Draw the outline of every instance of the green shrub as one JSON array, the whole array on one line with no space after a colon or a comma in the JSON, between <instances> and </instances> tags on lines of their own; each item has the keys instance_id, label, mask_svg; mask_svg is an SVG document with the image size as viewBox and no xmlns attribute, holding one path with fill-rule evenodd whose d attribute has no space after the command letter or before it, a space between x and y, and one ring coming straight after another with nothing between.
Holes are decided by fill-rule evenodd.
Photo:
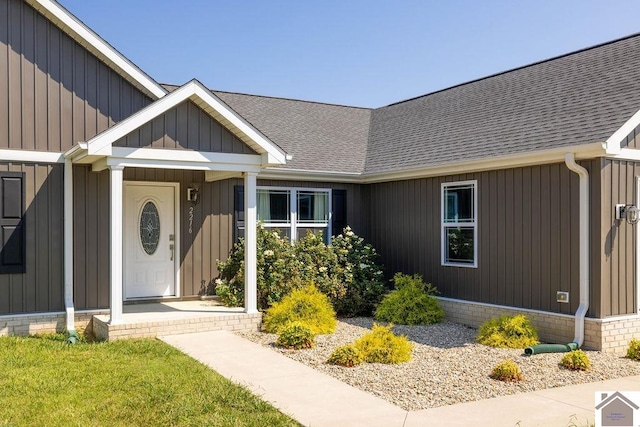
<instances>
[{"instance_id":1,"label":"green shrub","mask_svg":"<svg viewBox=\"0 0 640 427\"><path fill-rule=\"evenodd\" d=\"M437 289L430 284L425 284L419 275L410 276L397 273L394 277L394 281L396 290L386 295L375 311L375 316L376 320L407 325L423 325L437 323L442 321L444 317L444 312L440 306L438 300L432 296L437 293Z\"/></svg>"},{"instance_id":2,"label":"green shrub","mask_svg":"<svg viewBox=\"0 0 640 427\"><path fill-rule=\"evenodd\" d=\"M327 362L327 363L347 367L353 367L362 363L363 359L361 354L358 348L355 345L351 344L349 345L344 345L337 348L332 352Z\"/></svg>"},{"instance_id":3,"label":"green shrub","mask_svg":"<svg viewBox=\"0 0 640 427\"><path fill-rule=\"evenodd\" d=\"M528 319L525 315L505 316L494 318L482 324L479 330L476 340L482 344L502 348L525 348L533 345L538 344L537 330L531 325Z\"/></svg>"},{"instance_id":4,"label":"green shrub","mask_svg":"<svg viewBox=\"0 0 640 427\"><path fill-rule=\"evenodd\" d=\"M635 360L640 361L640 340L636 339L632 339L629 344L626 355L627 358Z\"/></svg>"},{"instance_id":5,"label":"green shrub","mask_svg":"<svg viewBox=\"0 0 640 427\"><path fill-rule=\"evenodd\" d=\"M562 358L560 365L567 369L574 370L578 370L585 371L591 369L591 364L590 360L588 356L584 351L580 350L575 350L565 354Z\"/></svg>"},{"instance_id":6,"label":"green shrub","mask_svg":"<svg viewBox=\"0 0 640 427\"><path fill-rule=\"evenodd\" d=\"M338 275L338 281L343 285L344 293L338 298L331 298L336 310L340 315L349 317L358 316L370 316L386 291L380 258L375 249L369 244L365 244L364 239L356 235L347 225L338 236L332 237L332 249L337 258L338 269L335 271Z\"/></svg>"},{"instance_id":7,"label":"green shrub","mask_svg":"<svg viewBox=\"0 0 640 427\"><path fill-rule=\"evenodd\" d=\"M345 296L345 286L340 280L340 268L338 265L337 257L333 249L325 244L322 231L316 232L307 231L306 235L296 241L293 247L293 251L295 255L295 260L300 266L299 270L300 278L303 283L313 282L318 289L323 293L328 296L333 305Z\"/></svg>"},{"instance_id":8,"label":"green shrub","mask_svg":"<svg viewBox=\"0 0 640 427\"><path fill-rule=\"evenodd\" d=\"M523 375L518 365L514 361L510 360L505 360L494 367L490 376L492 378L497 380L511 382L515 382L523 380Z\"/></svg>"},{"instance_id":9,"label":"green shrub","mask_svg":"<svg viewBox=\"0 0 640 427\"><path fill-rule=\"evenodd\" d=\"M411 359L413 344L409 342L405 336L399 336L394 334L391 329L393 325L383 326L374 323L372 330L355 341L353 345L358 349L361 354L364 361L370 363L376 363L395 364L409 361Z\"/></svg>"},{"instance_id":10,"label":"green shrub","mask_svg":"<svg viewBox=\"0 0 640 427\"><path fill-rule=\"evenodd\" d=\"M276 345L286 348L298 350L301 349L307 349L315 347L315 336L308 325L302 322L296 321L288 324L281 328L279 336L276 342Z\"/></svg>"},{"instance_id":11,"label":"green shrub","mask_svg":"<svg viewBox=\"0 0 640 427\"><path fill-rule=\"evenodd\" d=\"M300 278L301 263L296 261L295 254L288 239L282 238L278 231L265 229L260 223L257 229L257 302L259 310L264 310L281 299L303 283ZM228 259L217 263L220 275L214 282L215 292L226 306L244 306L244 240L240 239L233 247Z\"/></svg>"},{"instance_id":12,"label":"green shrub","mask_svg":"<svg viewBox=\"0 0 640 427\"><path fill-rule=\"evenodd\" d=\"M326 295L320 293L314 285L308 285L303 288L294 290L280 301L273 304L266 312L263 319L263 328L266 332L273 333L280 333L282 329L290 323L298 321L302 322L308 325L314 335L321 334L328 334L333 333L336 327L337 323L334 310Z\"/></svg>"}]
</instances>

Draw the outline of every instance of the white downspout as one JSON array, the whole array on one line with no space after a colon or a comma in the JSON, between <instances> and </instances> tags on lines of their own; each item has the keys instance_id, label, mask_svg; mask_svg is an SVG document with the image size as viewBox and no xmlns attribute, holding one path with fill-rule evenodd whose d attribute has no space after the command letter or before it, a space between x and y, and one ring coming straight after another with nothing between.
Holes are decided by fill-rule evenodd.
<instances>
[{"instance_id":1,"label":"white downspout","mask_svg":"<svg viewBox=\"0 0 640 427\"><path fill-rule=\"evenodd\" d=\"M583 167L577 164L573 153L567 153L565 156L565 165L572 171L579 175L579 282L580 286L579 305L575 315L575 336L574 341L580 348L584 341L584 337L585 333L584 328L585 323L584 321L589 305L590 280L589 275L589 222L590 218L589 213L589 185L588 181L589 177L588 171Z\"/></svg>"},{"instance_id":2,"label":"white downspout","mask_svg":"<svg viewBox=\"0 0 640 427\"><path fill-rule=\"evenodd\" d=\"M64 297L66 316L66 329L69 336L69 342L74 343L77 338L77 333L75 329L75 319L73 295L73 166L70 158L65 158L64 167Z\"/></svg>"}]
</instances>

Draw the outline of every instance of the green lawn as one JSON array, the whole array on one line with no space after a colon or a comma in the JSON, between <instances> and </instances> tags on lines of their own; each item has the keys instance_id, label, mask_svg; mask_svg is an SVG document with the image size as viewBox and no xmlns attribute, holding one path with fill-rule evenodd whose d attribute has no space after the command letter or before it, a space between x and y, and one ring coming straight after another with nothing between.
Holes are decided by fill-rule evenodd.
<instances>
[{"instance_id":1,"label":"green lawn","mask_svg":"<svg viewBox=\"0 0 640 427\"><path fill-rule=\"evenodd\" d=\"M298 426L298 423L244 389L232 383L210 369L158 340L125 340L108 343L67 345L62 335L22 338L14 337L0 337L0 426L263 426Z\"/></svg>"}]
</instances>

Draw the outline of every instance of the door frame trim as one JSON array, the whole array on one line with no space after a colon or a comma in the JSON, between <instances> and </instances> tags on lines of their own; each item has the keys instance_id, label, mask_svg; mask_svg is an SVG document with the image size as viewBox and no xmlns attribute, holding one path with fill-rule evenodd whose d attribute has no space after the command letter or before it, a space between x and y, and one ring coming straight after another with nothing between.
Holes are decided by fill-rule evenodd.
<instances>
[{"instance_id":1,"label":"door frame trim","mask_svg":"<svg viewBox=\"0 0 640 427\"><path fill-rule=\"evenodd\" d=\"M175 295L160 297L146 297L124 298L125 292L123 291L123 301L128 301L153 300L169 298L177 298L181 297L181 288L180 275L181 277L180 246L181 237L180 228L180 182L148 181L123 181L123 187L134 186L165 187L170 187L174 189L174 230L175 236L174 245L174 277ZM123 226L123 244L122 253L124 258L126 243L124 234L126 231ZM123 267L123 287L126 287L126 271ZM125 221L124 216L127 206L123 203L123 225ZM125 190L122 194L126 194Z\"/></svg>"}]
</instances>

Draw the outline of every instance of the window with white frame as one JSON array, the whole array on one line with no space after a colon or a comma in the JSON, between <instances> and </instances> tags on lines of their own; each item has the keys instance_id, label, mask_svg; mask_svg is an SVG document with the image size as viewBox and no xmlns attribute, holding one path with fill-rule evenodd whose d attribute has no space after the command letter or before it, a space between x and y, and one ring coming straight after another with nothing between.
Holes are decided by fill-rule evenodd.
<instances>
[{"instance_id":1,"label":"window with white frame","mask_svg":"<svg viewBox=\"0 0 640 427\"><path fill-rule=\"evenodd\" d=\"M322 231L326 243L328 243L330 234L331 190L322 189L281 188L269 187L257 187L257 219L267 228L279 229L283 236L287 236L292 241L302 237L309 231L313 232Z\"/></svg>"},{"instance_id":2,"label":"window with white frame","mask_svg":"<svg viewBox=\"0 0 640 427\"><path fill-rule=\"evenodd\" d=\"M477 267L477 181L469 181L442 183L442 200L441 204L442 218L442 264L447 265Z\"/></svg>"}]
</instances>

